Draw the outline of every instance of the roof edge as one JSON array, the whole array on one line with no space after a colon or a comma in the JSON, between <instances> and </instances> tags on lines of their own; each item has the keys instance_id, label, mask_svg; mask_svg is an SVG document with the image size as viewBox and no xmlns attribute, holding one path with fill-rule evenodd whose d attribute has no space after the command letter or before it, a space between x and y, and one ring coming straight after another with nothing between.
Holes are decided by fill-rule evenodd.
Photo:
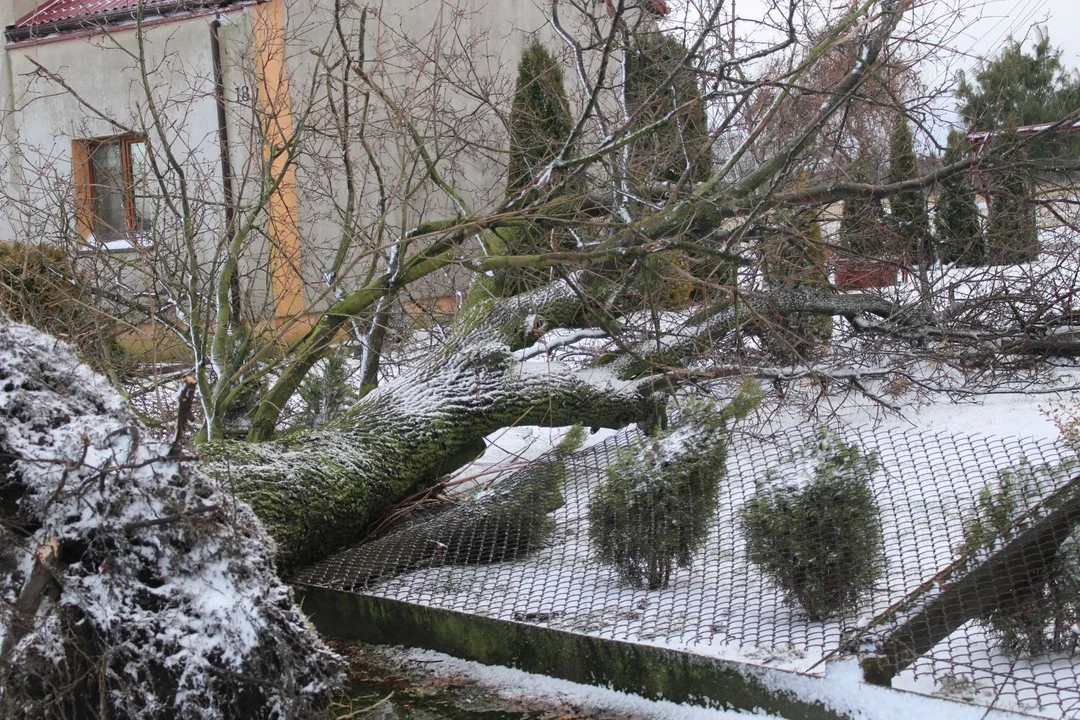
<instances>
[{"instance_id":1,"label":"roof edge","mask_svg":"<svg viewBox=\"0 0 1080 720\"><path fill-rule=\"evenodd\" d=\"M140 8L136 6L98 14L86 15L50 22L19 25L41 11L40 7L3 30L6 44L21 44L75 34L105 31L112 27L140 21ZM152 8L142 8L142 18L156 20L174 15L178 19L193 14L203 15L207 11L232 9L241 6L256 4L267 0L173 0L156 5Z\"/></svg>"}]
</instances>

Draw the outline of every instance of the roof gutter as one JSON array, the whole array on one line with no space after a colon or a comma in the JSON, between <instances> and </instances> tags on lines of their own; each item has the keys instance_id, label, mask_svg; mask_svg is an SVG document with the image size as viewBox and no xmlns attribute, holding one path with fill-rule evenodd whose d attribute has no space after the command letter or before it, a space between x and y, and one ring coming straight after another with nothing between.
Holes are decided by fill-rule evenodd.
<instances>
[{"instance_id":1,"label":"roof gutter","mask_svg":"<svg viewBox=\"0 0 1080 720\"><path fill-rule=\"evenodd\" d=\"M85 15L47 23L30 24L23 26L14 25L6 27L4 35L8 44L20 44L42 40L52 37L77 33L100 32L117 25L138 22L141 18L159 20L175 13L185 18L191 14L203 14L208 11L221 11L258 3L266 0L174 0L147 8L140 3L140 7L112 11L89 16Z\"/></svg>"}]
</instances>

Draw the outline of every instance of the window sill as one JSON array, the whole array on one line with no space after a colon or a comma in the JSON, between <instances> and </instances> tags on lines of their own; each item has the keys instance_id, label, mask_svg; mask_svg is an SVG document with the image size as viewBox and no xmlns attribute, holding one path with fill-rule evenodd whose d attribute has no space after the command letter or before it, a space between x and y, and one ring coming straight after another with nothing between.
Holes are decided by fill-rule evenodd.
<instances>
[{"instance_id":1,"label":"window sill","mask_svg":"<svg viewBox=\"0 0 1080 720\"><path fill-rule=\"evenodd\" d=\"M108 241L98 241L93 234L90 235L87 243L89 247L95 247L110 253L118 253L135 252L150 247L151 243L149 234L144 233L135 235L131 237L120 238Z\"/></svg>"}]
</instances>

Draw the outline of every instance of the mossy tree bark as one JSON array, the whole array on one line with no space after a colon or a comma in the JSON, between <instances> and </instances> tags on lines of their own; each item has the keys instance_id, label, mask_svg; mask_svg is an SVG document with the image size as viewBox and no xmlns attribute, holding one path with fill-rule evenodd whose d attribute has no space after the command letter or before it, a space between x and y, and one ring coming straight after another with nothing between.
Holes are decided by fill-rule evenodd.
<instances>
[{"instance_id":1,"label":"mossy tree bark","mask_svg":"<svg viewBox=\"0 0 1080 720\"><path fill-rule=\"evenodd\" d=\"M417 368L370 392L355 407L322 430L298 433L265 443L225 442L204 446L204 456L210 469L229 483L238 497L250 503L279 544L279 569L286 571L363 537L367 527L391 504L473 459L483 451L485 434L512 424L569 425L584 421L595 427L621 427L656 413L647 380L623 381L607 368L575 369L551 360L523 361L515 351L536 328L558 317L567 321L579 299L564 283L525 296L480 304L459 321L459 334Z\"/></svg>"}]
</instances>

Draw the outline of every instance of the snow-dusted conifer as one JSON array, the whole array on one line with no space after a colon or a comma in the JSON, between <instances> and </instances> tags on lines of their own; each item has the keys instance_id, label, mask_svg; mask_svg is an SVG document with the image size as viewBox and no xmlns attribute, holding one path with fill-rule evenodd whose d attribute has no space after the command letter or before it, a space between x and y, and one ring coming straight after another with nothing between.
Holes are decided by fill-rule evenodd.
<instances>
[{"instance_id":1,"label":"snow-dusted conifer","mask_svg":"<svg viewBox=\"0 0 1080 720\"><path fill-rule=\"evenodd\" d=\"M705 539L715 514L719 484L725 473L727 419L745 416L760 401L761 391L749 381L728 408L719 411L713 403L686 397L669 427L641 437L609 466L606 481L597 490L590 507L590 539L600 560L615 566L626 581L654 589L668 586L674 567L689 567L694 553Z\"/></svg>"},{"instance_id":2,"label":"snow-dusted conifer","mask_svg":"<svg viewBox=\"0 0 1080 720\"><path fill-rule=\"evenodd\" d=\"M815 438L793 454L788 463L770 473L740 513L750 559L783 591L788 600L802 609L813 620L821 620L849 613L865 593L871 590L884 568L881 539L880 513L869 484L879 464L876 457L820 428Z\"/></svg>"}]
</instances>

